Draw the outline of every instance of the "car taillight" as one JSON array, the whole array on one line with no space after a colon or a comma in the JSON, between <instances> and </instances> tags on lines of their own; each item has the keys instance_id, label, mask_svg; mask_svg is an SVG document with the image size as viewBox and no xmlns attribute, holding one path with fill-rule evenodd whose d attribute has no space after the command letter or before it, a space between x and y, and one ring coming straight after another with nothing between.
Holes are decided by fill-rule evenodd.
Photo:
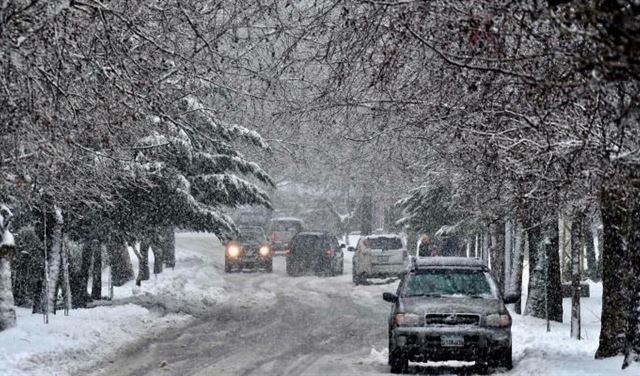
<instances>
[{"instance_id":1,"label":"car taillight","mask_svg":"<svg viewBox=\"0 0 640 376\"><path fill-rule=\"evenodd\" d=\"M325 250L324 251L324 255L328 257L331 257L333 254L333 249L327 249Z\"/></svg>"},{"instance_id":2,"label":"car taillight","mask_svg":"<svg viewBox=\"0 0 640 376\"><path fill-rule=\"evenodd\" d=\"M285 256L289 256L291 253L290 249L286 248L285 250L284 248L284 252Z\"/></svg>"}]
</instances>

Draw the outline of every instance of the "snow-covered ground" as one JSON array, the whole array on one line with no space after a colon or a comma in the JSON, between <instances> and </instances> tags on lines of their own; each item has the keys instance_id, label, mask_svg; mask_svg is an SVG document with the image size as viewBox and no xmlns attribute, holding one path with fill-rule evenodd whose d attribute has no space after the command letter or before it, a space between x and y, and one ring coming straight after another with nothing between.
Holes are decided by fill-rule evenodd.
<instances>
[{"instance_id":1,"label":"snow-covered ground","mask_svg":"<svg viewBox=\"0 0 640 376\"><path fill-rule=\"evenodd\" d=\"M121 287L114 288L114 301L109 305L86 309L73 309L67 317L61 312L50 316L48 325L43 324L43 315L32 315L30 309L17 308L18 327L0 333L0 375L62 375L75 374L80 369L101 360L121 346L146 336L153 336L164 329L186 324L196 314L215 303L226 300L222 278L217 267L211 261L208 252L220 251L220 244L214 236L205 234L177 233L176 266L174 270L168 269L146 281L139 287L132 281ZM135 272L137 270L137 259L132 257ZM106 293L106 284L103 289Z\"/></svg>"},{"instance_id":2,"label":"snow-covered ground","mask_svg":"<svg viewBox=\"0 0 640 376\"><path fill-rule=\"evenodd\" d=\"M48 325L42 324L42 317L24 309L18 309L18 327L0 333L0 375L75 375L89 370L96 375L246 374L338 375L388 374L386 339L386 317L390 306L381 299L381 292L396 290L397 282L355 286L351 282L351 252L345 252L345 275L328 278L309 276L290 278L284 272L284 258L274 259L274 273L221 273L223 261L221 246L213 236L205 234L178 233L175 270L167 270L136 288L133 282L114 290L115 299L111 304L90 309L73 310L70 316L52 315ZM621 372L621 357L604 360L593 359L598 342L601 301L601 284L591 283L592 298L582 299L582 341L569 339L570 300L565 300L565 324L552 323L551 332L546 333L544 320L514 315L513 334L514 368L508 375L640 375L639 366ZM412 365L412 373L454 373L461 362L450 362L442 364ZM127 351L136 342L133 353Z\"/></svg>"}]
</instances>

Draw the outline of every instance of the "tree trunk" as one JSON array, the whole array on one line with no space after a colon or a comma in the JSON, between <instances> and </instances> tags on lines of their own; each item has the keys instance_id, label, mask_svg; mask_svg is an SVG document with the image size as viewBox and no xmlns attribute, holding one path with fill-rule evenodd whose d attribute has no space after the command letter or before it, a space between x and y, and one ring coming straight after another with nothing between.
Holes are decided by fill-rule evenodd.
<instances>
[{"instance_id":1,"label":"tree trunk","mask_svg":"<svg viewBox=\"0 0 640 376\"><path fill-rule=\"evenodd\" d=\"M490 230L491 236L490 235L491 244L490 248L491 260L491 269L501 292L505 292L505 285L504 278L505 268L504 259L505 249L504 228L505 230L504 222L496 222L490 226Z\"/></svg>"},{"instance_id":2,"label":"tree trunk","mask_svg":"<svg viewBox=\"0 0 640 376\"><path fill-rule=\"evenodd\" d=\"M504 273L504 280L505 292L512 292L512 272L513 264L512 260L513 246L513 222L510 218L510 220L506 221L503 230L504 234L504 266L505 264Z\"/></svg>"},{"instance_id":3,"label":"tree trunk","mask_svg":"<svg viewBox=\"0 0 640 376\"><path fill-rule=\"evenodd\" d=\"M149 257L149 243L145 242L140 242L140 247L138 251L136 251L136 255L138 258L139 263L138 264L138 274L136 278L136 285L140 286L142 281L149 280L150 276L149 271L149 265L148 261Z\"/></svg>"},{"instance_id":4,"label":"tree trunk","mask_svg":"<svg viewBox=\"0 0 640 376\"><path fill-rule=\"evenodd\" d=\"M134 279L134 273L128 251L124 242L118 238L114 238L109 244L109 249L112 274L112 282L114 286L122 286L127 282Z\"/></svg>"},{"instance_id":5,"label":"tree trunk","mask_svg":"<svg viewBox=\"0 0 640 376\"><path fill-rule=\"evenodd\" d=\"M361 235L368 235L372 233L373 229L373 204L372 197L368 195L364 195L361 200L360 213L360 227Z\"/></svg>"},{"instance_id":6,"label":"tree trunk","mask_svg":"<svg viewBox=\"0 0 640 376\"><path fill-rule=\"evenodd\" d=\"M514 256L512 276L511 291L519 296L522 296L522 280L524 256L523 247L524 235L523 226L521 220L517 220L515 224L514 241ZM519 299L514 306L515 313L520 314L522 313L521 305L522 305L521 299Z\"/></svg>"},{"instance_id":7,"label":"tree trunk","mask_svg":"<svg viewBox=\"0 0 640 376\"><path fill-rule=\"evenodd\" d=\"M16 326L16 316L12 288L10 261L13 247L0 246L0 331Z\"/></svg>"},{"instance_id":8,"label":"tree trunk","mask_svg":"<svg viewBox=\"0 0 640 376\"><path fill-rule=\"evenodd\" d=\"M70 285L69 271L68 252L67 247L63 247L61 251L61 272L63 273L63 277L61 282L62 286L64 306L64 314L68 315L71 308L72 295ZM64 246L64 240L63 243Z\"/></svg>"},{"instance_id":9,"label":"tree trunk","mask_svg":"<svg viewBox=\"0 0 640 376\"><path fill-rule=\"evenodd\" d=\"M163 248L162 246L163 252L163 258L165 266L168 267L174 268L176 263L175 256L175 233L173 227L169 227L162 233L163 242L162 240Z\"/></svg>"},{"instance_id":10,"label":"tree trunk","mask_svg":"<svg viewBox=\"0 0 640 376\"><path fill-rule=\"evenodd\" d=\"M63 217L61 209L54 205L53 222L51 232L51 245L48 254L48 270L47 293L47 312L55 312L61 266L63 233L62 235Z\"/></svg>"},{"instance_id":11,"label":"tree trunk","mask_svg":"<svg viewBox=\"0 0 640 376\"><path fill-rule=\"evenodd\" d=\"M546 274L544 262L545 251L546 249L542 233L542 228L538 220L536 225L528 230L529 250L529 281L527 301L525 314L540 318L545 318L546 280Z\"/></svg>"},{"instance_id":12,"label":"tree trunk","mask_svg":"<svg viewBox=\"0 0 640 376\"><path fill-rule=\"evenodd\" d=\"M594 244L593 240L594 236L591 225L590 221L588 221L583 224L583 231L584 235L583 237L585 245L585 253L587 265L585 269L586 271L585 275L590 279L594 281L597 270L596 259Z\"/></svg>"},{"instance_id":13,"label":"tree trunk","mask_svg":"<svg viewBox=\"0 0 640 376\"><path fill-rule=\"evenodd\" d=\"M584 244L584 214L579 212L573 217L572 234L571 261L572 269L571 267L572 295L571 324L571 338L581 340L581 335L580 289L581 276L580 269L580 259L582 248Z\"/></svg>"},{"instance_id":14,"label":"tree trunk","mask_svg":"<svg viewBox=\"0 0 640 376\"><path fill-rule=\"evenodd\" d=\"M626 294L629 298L629 303L626 309L626 319L627 323L626 330L625 356L622 368L625 369L633 363L640 362L640 201L638 198L640 194L640 178L636 176L631 176L635 179L628 179L635 182L636 186L632 188L631 200L627 200L631 209L628 217L628 222L626 234L628 241L628 266L629 270L626 275L628 283L625 289ZM638 174L636 169L632 174Z\"/></svg>"},{"instance_id":15,"label":"tree trunk","mask_svg":"<svg viewBox=\"0 0 640 376\"><path fill-rule=\"evenodd\" d=\"M160 243L157 239L154 239L154 242L152 246L152 250L154 257L153 273L156 274L162 273L163 269L163 259L164 257L163 252L163 248Z\"/></svg>"},{"instance_id":16,"label":"tree trunk","mask_svg":"<svg viewBox=\"0 0 640 376\"><path fill-rule=\"evenodd\" d=\"M89 278L91 267L91 260L93 255L94 249L98 247L97 241L93 240L88 240L83 242L83 246L81 256L81 263L80 268L77 274L72 273L73 280L71 284L72 294L72 304L74 308L84 308L89 300L89 296L87 292Z\"/></svg>"},{"instance_id":17,"label":"tree trunk","mask_svg":"<svg viewBox=\"0 0 640 376\"><path fill-rule=\"evenodd\" d=\"M620 267L625 264L625 240L622 236L621 231L625 226L626 214L620 203L623 197L619 191L604 187L601 192L601 205L603 232L602 257L603 288L601 322L601 328L599 340L599 346L595 356L599 358L611 357L623 354L625 341L625 319L621 313L627 305L627 299L624 295L621 288L622 282Z\"/></svg>"},{"instance_id":18,"label":"tree trunk","mask_svg":"<svg viewBox=\"0 0 640 376\"><path fill-rule=\"evenodd\" d=\"M560 264L559 244L558 221L552 221L547 230L547 235L550 243L546 246L547 258L547 293L547 301L548 315L550 320L559 322L563 322L563 301L562 286Z\"/></svg>"},{"instance_id":19,"label":"tree trunk","mask_svg":"<svg viewBox=\"0 0 640 376\"><path fill-rule=\"evenodd\" d=\"M98 300L102 299L102 251L100 246L92 246L93 252L92 285L91 299Z\"/></svg>"}]
</instances>

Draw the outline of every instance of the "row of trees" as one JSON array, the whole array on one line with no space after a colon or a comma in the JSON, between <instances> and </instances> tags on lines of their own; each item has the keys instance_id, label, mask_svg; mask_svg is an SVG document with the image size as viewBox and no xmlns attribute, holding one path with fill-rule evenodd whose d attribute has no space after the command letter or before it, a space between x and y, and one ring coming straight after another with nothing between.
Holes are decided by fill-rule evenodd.
<instances>
[{"instance_id":1,"label":"row of trees","mask_svg":"<svg viewBox=\"0 0 640 376\"><path fill-rule=\"evenodd\" d=\"M0 3L0 202L3 208L0 292L0 330L15 325L14 300L37 311L54 312L59 289L63 290L67 304L86 305L89 266L94 264L92 298L100 298L101 256L108 255L114 285L132 278L125 244L142 243L138 256L144 266L150 245L158 261L173 266L173 232L176 227L213 232L222 237L234 231L233 223L223 212L224 207L251 204L269 206L267 192L261 187L274 185L265 171L242 155L242 148L270 151L263 137L243 126L234 124L237 117L270 84L256 64L272 50L268 43L254 49L255 41L268 37L258 29L266 14L265 6L249 1L230 4L194 1L145 2L66 1L62 2L11 0ZM258 31L248 32L254 23ZM15 261L11 277L10 260ZM162 263L154 266L159 273Z\"/></svg>"},{"instance_id":2,"label":"row of trees","mask_svg":"<svg viewBox=\"0 0 640 376\"><path fill-rule=\"evenodd\" d=\"M539 2L419 0L413 1L326 1L298 6L307 24L289 31L301 40L286 71L306 82L305 96L282 95L286 108L279 113L295 116L356 145L375 145L365 156L355 154L368 164L356 166L359 170L400 171L426 182L405 202L416 223L422 226L434 209L455 222L467 218L471 225L488 229L494 269L504 270L504 241L499 232L506 221L516 224L517 232L528 239L533 277L543 281L558 276L560 260L552 257L550 275L538 266L547 249L558 249L558 216L571 220L576 253L591 220L596 217L603 227L602 273L604 284L602 327L597 358L625 354L624 366L640 359L638 255L640 172L638 17L640 9L634 2L577 0ZM400 186L411 185L412 179L399 179ZM375 180L364 189L376 190ZM429 201L437 196L446 198L435 203ZM517 252L515 262L521 262L522 254Z\"/></svg>"}]
</instances>

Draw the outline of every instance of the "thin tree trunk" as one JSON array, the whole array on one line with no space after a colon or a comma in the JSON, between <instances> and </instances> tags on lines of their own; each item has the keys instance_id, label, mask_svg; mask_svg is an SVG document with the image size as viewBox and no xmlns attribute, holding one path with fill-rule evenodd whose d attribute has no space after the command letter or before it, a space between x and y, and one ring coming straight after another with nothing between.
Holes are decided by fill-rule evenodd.
<instances>
[{"instance_id":1,"label":"thin tree trunk","mask_svg":"<svg viewBox=\"0 0 640 376\"><path fill-rule=\"evenodd\" d=\"M64 315L68 316L72 303L71 304L72 298L70 283L69 273L68 252L67 247L63 247L61 251L61 255L62 259L61 262L62 274L63 272L62 286L64 305ZM63 243L64 246L64 240Z\"/></svg>"},{"instance_id":2,"label":"thin tree trunk","mask_svg":"<svg viewBox=\"0 0 640 376\"><path fill-rule=\"evenodd\" d=\"M8 247L2 246L0 249L0 331L16 326L16 316L12 291L10 259L13 247Z\"/></svg>"},{"instance_id":3,"label":"thin tree trunk","mask_svg":"<svg viewBox=\"0 0 640 376\"><path fill-rule=\"evenodd\" d=\"M601 326L598 350L595 354L596 358L605 358L623 354L625 342L625 317L621 313L627 305L628 298L624 296L621 288L622 282L620 267L625 264L626 242L621 232L625 225L626 214L621 206L622 197L621 192L605 187L601 192L601 207L603 230L602 261L603 292L602 301Z\"/></svg>"},{"instance_id":4,"label":"thin tree trunk","mask_svg":"<svg viewBox=\"0 0 640 376\"><path fill-rule=\"evenodd\" d=\"M528 230L529 254L529 280L527 301L525 314L540 318L545 318L546 280L546 274L544 262L544 256L545 248L540 221L536 220L536 225Z\"/></svg>"},{"instance_id":5,"label":"thin tree trunk","mask_svg":"<svg viewBox=\"0 0 640 376\"><path fill-rule=\"evenodd\" d=\"M574 216L572 230L571 267L572 277L572 298L571 321L571 338L581 340L581 335L580 288L581 277L580 272L580 257L581 249L584 244L584 233L583 229L584 225L584 214L580 212Z\"/></svg>"},{"instance_id":6,"label":"thin tree trunk","mask_svg":"<svg viewBox=\"0 0 640 376\"><path fill-rule=\"evenodd\" d=\"M100 246L93 247L93 257L92 280L92 289L91 296L93 300L98 300L102 299L102 251Z\"/></svg>"},{"instance_id":7,"label":"thin tree trunk","mask_svg":"<svg viewBox=\"0 0 640 376\"><path fill-rule=\"evenodd\" d=\"M490 235L491 245L490 249L491 255L491 268L497 283L501 291L504 292L505 288L504 275L505 271L504 256L505 252L504 245L505 247L504 230L504 222L498 221L490 226L490 230L491 236Z\"/></svg>"},{"instance_id":8,"label":"thin tree trunk","mask_svg":"<svg viewBox=\"0 0 640 376\"><path fill-rule=\"evenodd\" d=\"M506 292L512 292L512 272L513 264L512 260L513 246L513 222L510 218L510 220L506 221L503 229L504 235L504 284Z\"/></svg>"},{"instance_id":9,"label":"thin tree trunk","mask_svg":"<svg viewBox=\"0 0 640 376\"><path fill-rule=\"evenodd\" d=\"M512 292L520 296L522 295L522 281L523 269L524 255L523 248L524 234L522 222L518 220L515 225L514 254L514 263L512 277ZM514 309L515 313L520 314L522 313L521 305L523 305L520 298L516 303Z\"/></svg>"},{"instance_id":10,"label":"thin tree trunk","mask_svg":"<svg viewBox=\"0 0 640 376\"><path fill-rule=\"evenodd\" d=\"M586 272L586 276L594 281L597 270L595 250L593 239L594 237L590 221L583 224L583 231L584 235L583 237L585 245L585 252L587 267L585 268Z\"/></svg>"},{"instance_id":11,"label":"thin tree trunk","mask_svg":"<svg viewBox=\"0 0 640 376\"><path fill-rule=\"evenodd\" d=\"M49 249L47 292L47 312L55 312L61 266L62 252L62 236L63 217L61 209L54 205L54 216L53 226L51 234L51 245Z\"/></svg>"},{"instance_id":12,"label":"thin tree trunk","mask_svg":"<svg viewBox=\"0 0 640 376\"><path fill-rule=\"evenodd\" d=\"M163 260L164 256L163 252L163 248L160 243L156 237L152 246L152 250L154 257L153 273L156 274L162 273L163 269Z\"/></svg>"},{"instance_id":13,"label":"thin tree trunk","mask_svg":"<svg viewBox=\"0 0 640 376\"><path fill-rule=\"evenodd\" d=\"M626 330L625 356L622 368L625 369L633 363L640 363L640 200L637 199L640 194L640 178L637 170L632 172L632 179L628 179L636 184L631 187L631 196L636 199L627 200L631 207L627 228L628 248L628 266L627 281L629 282L625 290L629 297L629 303L626 309L626 319L627 323Z\"/></svg>"},{"instance_id":14,"label":"thin tree trunk","mask_svg":"<svg viewBox=\"0 0 640 376\"><path fill-rule=\"evenodd\" d=\"M546 248L547 264L547 270L546 274L547 278L547 299L548 315L550 320L559 322L563 322L563 298L560 265L559 243L558 220L551 223L548 227L547 232L549 243Z\"/></svg>"}]
</instances>

